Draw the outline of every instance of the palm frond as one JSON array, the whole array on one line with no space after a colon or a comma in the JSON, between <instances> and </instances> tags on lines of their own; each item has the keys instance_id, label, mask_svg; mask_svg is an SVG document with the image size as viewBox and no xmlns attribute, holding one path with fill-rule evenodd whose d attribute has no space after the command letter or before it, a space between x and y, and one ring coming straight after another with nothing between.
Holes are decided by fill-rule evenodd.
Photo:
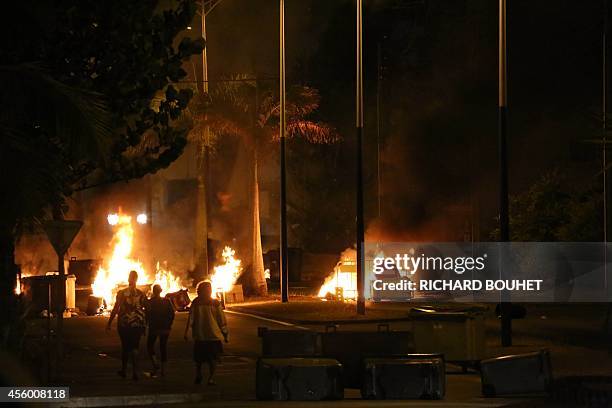
<instances>
[{"instance_id":1,"label":"palm frond","mask_svg":"<svg viewBox=\"0 0 612 408\"><path fill-rule=\"evenodd\" d=\"M287 95L286 115L289 117L303 118L311 114L318 109L320 102L320 96L318 90L307 86L292 86Z\"/></svg>"},{"instance_id":2,"label":"palm frond","mask_svg":"<svg viewBox=\"0 0 612 408\"><path fill-rule=\"evenodd\" d=\"M258 108L258 117L257 121L260 128L263 128L270 125L270 119L273 117L278 119L279 113L279 103L277 98L272 91L267 91L260 96L260 100Z\"/></svg>"},{"instance_id":3,"label":"palm frond","mask_svg":"<svg viewBox=\"0 0 612 408\"><path fill-rule=\"evenodd\" d=\"M60 140L75 160L87 160L106 161L112 144L113 128L111 116L103 99L99 94L67 85L51 77L41 66L31 63L26 64L8 65L0 66L0 85L3 90L3 96L0 102L7 115L7 110L23 121L22 123L42 127Z\"/></svg>"},{"instance_id":4,"label":"palm frond","mask_svg":"<svg viewBox=\"0 0 612 408\"><path fill-rule=\"evenodd\" d=\"M5 122L0 122L0 134L2 138L2 168L4 172L11 172L11 177L6 177L1 180L0 187L3 191L10 192L11 199L3 202L4 217L11 217L20 223L26 220L35 220L43 216L48 203L61 201L66 188L64 182L71 170L70 165L65 162L58 146L52 141L39 132L30 131L14 127L10 124Z\"/></svg>"},{"instance_id":5,"label":"palm frond","mask_svg":"<svg viewBox=\"0 0 612 408\"><path fill-rule=\"evenodd\" d=\"M248 79L248 75L239 74L226 77L228 81L221 81L212 86L209 95L194 97L186 111L186 118L189 122L191 129L189 138L193 141L200 142L206 126L215 136L238 136L247 140L254 137L253 126L257 127L259 134L266 136L273 140L278 140L279 103L277 94L271 89L256 89L256 82ZM324 144L335 143L341 139L337 131L327 124L306 119L311 114L319 107L320 99L319 92L313 88L305 86L292 86L288 93L286 109L288 137L301 137L311 143Z\"/></svg>"},{"instance_id":6,"label":"palm frond","mask_svg":"<svg viewBox=\"0 0 612 408\"><path fill-rule=\"evenodd\" d=\"M289 138L301 137L310 143L317 144L332 144L340 141L342 139L336 129L324 123L305 120L294 120L287 123L286 136ZM279 140L279 128L277 126L271 133L272 135L272 139L276 141Z\"/></svg>"},{"instance_id":7,"label":"palm frond","mask_svg":"<svg viewBox=\"0 0 612 408\"><path fill-rule=\"evenodd\" d=\"M144 133L139 143L135 146L129 146L123 153L124 156L128 158L135 158L135 157L158 153L160 146L160 141L157 132L149 131Z\"/></svg>"}]
</instances>

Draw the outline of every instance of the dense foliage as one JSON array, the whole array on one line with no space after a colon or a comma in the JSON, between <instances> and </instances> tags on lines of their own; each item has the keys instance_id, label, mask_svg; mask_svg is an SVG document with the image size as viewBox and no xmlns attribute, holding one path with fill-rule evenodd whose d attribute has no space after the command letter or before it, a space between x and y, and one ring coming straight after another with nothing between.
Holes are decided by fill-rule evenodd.
<instances>
[{"instance_id":1,"label":"dense foliage","mask_svg":"<svg viewBox=\"0 0 612 408\"><path fill-rule=\"evenodd\" d=\"M201 43L179 35L195 17L196 5L192 0L178 0L163 4L157 0L125 1L58 0L45 2L25 0L6 4L1 14L0 57L0 185L4 198L0 205L0 297L1 323L5 324L11 314L8 303L15 284L14 243L21 227L38 224L51 217L61 218L65 210L65 201L75 190L97 184L139 177L169 165L184 149L188 129L178 126L176 120L189 101L192 91L172 86L186 75L181 66L185 60L202 49Z\"/></svg>"}]
</instances>

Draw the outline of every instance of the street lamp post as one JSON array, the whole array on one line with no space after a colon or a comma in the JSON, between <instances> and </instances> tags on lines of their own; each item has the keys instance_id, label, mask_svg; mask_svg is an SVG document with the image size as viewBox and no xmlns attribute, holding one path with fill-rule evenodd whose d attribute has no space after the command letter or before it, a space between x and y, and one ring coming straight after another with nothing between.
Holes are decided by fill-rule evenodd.
<instances>
[{"instance_id":1,"label":"street lamp post","mask_svg":"<svg viewBox=\"0 0 612 408\"><path fill-rule=\"evenodd\" d=\"M204 111L204 120L205 124L202 130L201 139L199 145L197 179L197 203L196 220L195 259L199 274L207 277L209 273L208 254L208 233L209 229L208 214L210 207L210 202L209 198L210 192L210 152L211 134L207 119L207 113ZM204 47L202 51L202 87L198 88L204 98L209 91L207 40L206 17L222 0L201 0L201 37L204 42Z\"/></svg>"},{"instance_id":2,"label":"street lamp post","mask_svg":"<svg viewBox=\"0 0 612 408\"><path fill-rule=\"evenodd\" d=\"M364 120L363 109L363 81L362 58L362 0L357 0L357 11L356 18L357 22L356 39L356 151L356 247L357 289L357 314L364 315L365 311L364 280L364 246L363 181L362 144Z\"/></svg>"},{"instance_id":3,"label":"street lamp post","mask_svg":"<svg viewBox=\"0 0 612 408\"><path fill-rule=\"evenodd\" d=\"M607 74L607 50L608 10L608 0L603 0L603 12L604 16L603 20L602 39L602 141L602 167L603 209L603 254L604 286L609 294L608 269L607 265L608 257L607 251L608 233L608 212L607 210L608 198L607 151ZM609 302L606 317L605 328L606 334L610 334L610 326L612 310L612 303Z\"/></svg>"},{"instance_id":4,"label":"street lamp post","mask_svg":"<svg viewBox=\"0 0 612 408\"><path fill-rule=\"evenodd\" d=\"M199 144L200 150L198 153L198 170L197 179L198 187L197 194L196 239L195 251L196 261L201 275L207 276L209 272L208 257L208 233L209 187L210 179L209 175L210 167L210 128L207 122L207 114L204 112L204 119L205 125L202 130L201 139ZM208 69L206 21L206 15L222 0L210 1L202 0L201 7L201 36L204 42L204 47L202 51L202 85L201 90L203 98L209 92Z\"/></svg>"},{"instance_id":5,"label":"street lamp post","mask_svg":"<svg viewBox=\"0 0 612 408\"><path fill-rule=\"evenodd\" d=\"M286 140L285 91L285 29L284 25L285 13L284 0L280 0L280 93L280 110L279 114L280 120L280 246L279 257L281 296L282 302L288 302L288 258L287 235L286 187L286 161L285 144Z\"/></svg>"},{"instance_id":6,"label":"street lamp post","mask_svg":"<svg viewBox=\"0 0 612 408\"><path fill-rule=\"evenodd\" d=\"M499 107L498 130L499 182L499 217L500 239L502 243L501 252L503 255L505 249L503 244L509 241L508 187L507 139L507 60L506 37L506 0L499 0ZM500 307L501 321L501 340L502 346L512 346L512 323L511 312L512 308L511 304L503 296ZM504 268L503 261L499 267Z\"/></svg>"}]
</instances>

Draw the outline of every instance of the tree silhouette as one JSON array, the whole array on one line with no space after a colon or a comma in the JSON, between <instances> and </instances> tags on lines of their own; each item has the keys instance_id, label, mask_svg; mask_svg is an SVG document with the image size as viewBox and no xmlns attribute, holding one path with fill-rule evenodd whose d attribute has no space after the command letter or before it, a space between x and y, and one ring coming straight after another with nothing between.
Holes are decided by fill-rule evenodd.
<instances>
[{"instance_id":1,"label":"tree silhouette","mask_svg":"<svg viewBox=\"0 0 612 408\"><path fill-rule=\"evenodd\" d=\"M251 80L245 75L235 75L215 84L208 95L195 97L187 111L193 124L191 135L197 140L202 134L203 126L209 126L214 139L226 136L238 137L248 150L250 174L249 190L251 199L249 204L250 276L243 280L251 293L262 295L267 292L263 263L259 213L258 152L263 144L279 140L279 113L280 109L278 96L272 88L260 86L256 80ZM288 91L286 108L287 128L287 138L302 138L310 143L325 144L337 142L341 138L334 128L324 123L311 119L311 115L317 110L321 97L316 89L306 86L293 86Z\"/></svg>"}]
</instances>

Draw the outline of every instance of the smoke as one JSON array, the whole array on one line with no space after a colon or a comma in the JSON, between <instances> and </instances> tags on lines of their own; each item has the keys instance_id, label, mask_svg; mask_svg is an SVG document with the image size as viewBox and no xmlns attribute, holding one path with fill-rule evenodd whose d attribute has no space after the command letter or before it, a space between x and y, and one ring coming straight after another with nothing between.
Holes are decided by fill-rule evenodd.
<instances>
[{"instance_id":1,"label":"smoke","mask_svg":"<svg viewBox=\"0 0 612 408\"><path fill-rule=\"evenodd\" d=\"M339 259L339 261L356 261L356 250L353 248L348 248L341 252Z\"/></svg>"},{"instance_id":2,"label":"smoke","mask_svg":"<svg viewBox=\"0 0 612 408\"><path fill-rule=\"evenodd\" d=\"M22 275L43 275L47 272L57 270L57 256L55 252L44 233L33 233L22 236L16 244L15 251L15 261L21 268Z\"/></svg>"},{"instance_id":3,"label":"smoke","mask_svg":"<svg viewBox=\"0 0 612 408\"><path fill-rule=\"evenodd\" d=\"M165 191L164 183L155 180L150 187L148 177L126 183L119 183L77 193L69 202L69 211L64 218L83 220L82 227L66 254L66 259L105 259L110 255L113 229L107 222L107 214L120 212L133 217L134 223L134 244L131 257L141 262L147 270L154 271L157 262L185 280L193 266L193 240L195 232L193 225L195 210L195 193L194 186L188 184L171 192ZM57 270L57 257L44 232L22 235L16 246L16 262L20 264L23 272L33 274L44 274L48 271ZM134 221L138 214L147 213L147 202L149 193L151 187L151 202L153 210L149 215L147 224L139 224Z\"/></svg>"},{"instance_id":4,"label":"smoke","mask_svg":"<svg viewBox=\"0 0 612 408\"><path fill-rule=\"evenodd\" d=\"M475 239L475 232L471 216L467 208L455 207L449 207L438 209L435 215L425 218L421 221L415 222L404 222L414 217L410 212L403 218L390 219L386 218L377 218L369 223L366 231L365 238L367 242L439 242L464 241Z\"/></svg>"}]
</instances>

